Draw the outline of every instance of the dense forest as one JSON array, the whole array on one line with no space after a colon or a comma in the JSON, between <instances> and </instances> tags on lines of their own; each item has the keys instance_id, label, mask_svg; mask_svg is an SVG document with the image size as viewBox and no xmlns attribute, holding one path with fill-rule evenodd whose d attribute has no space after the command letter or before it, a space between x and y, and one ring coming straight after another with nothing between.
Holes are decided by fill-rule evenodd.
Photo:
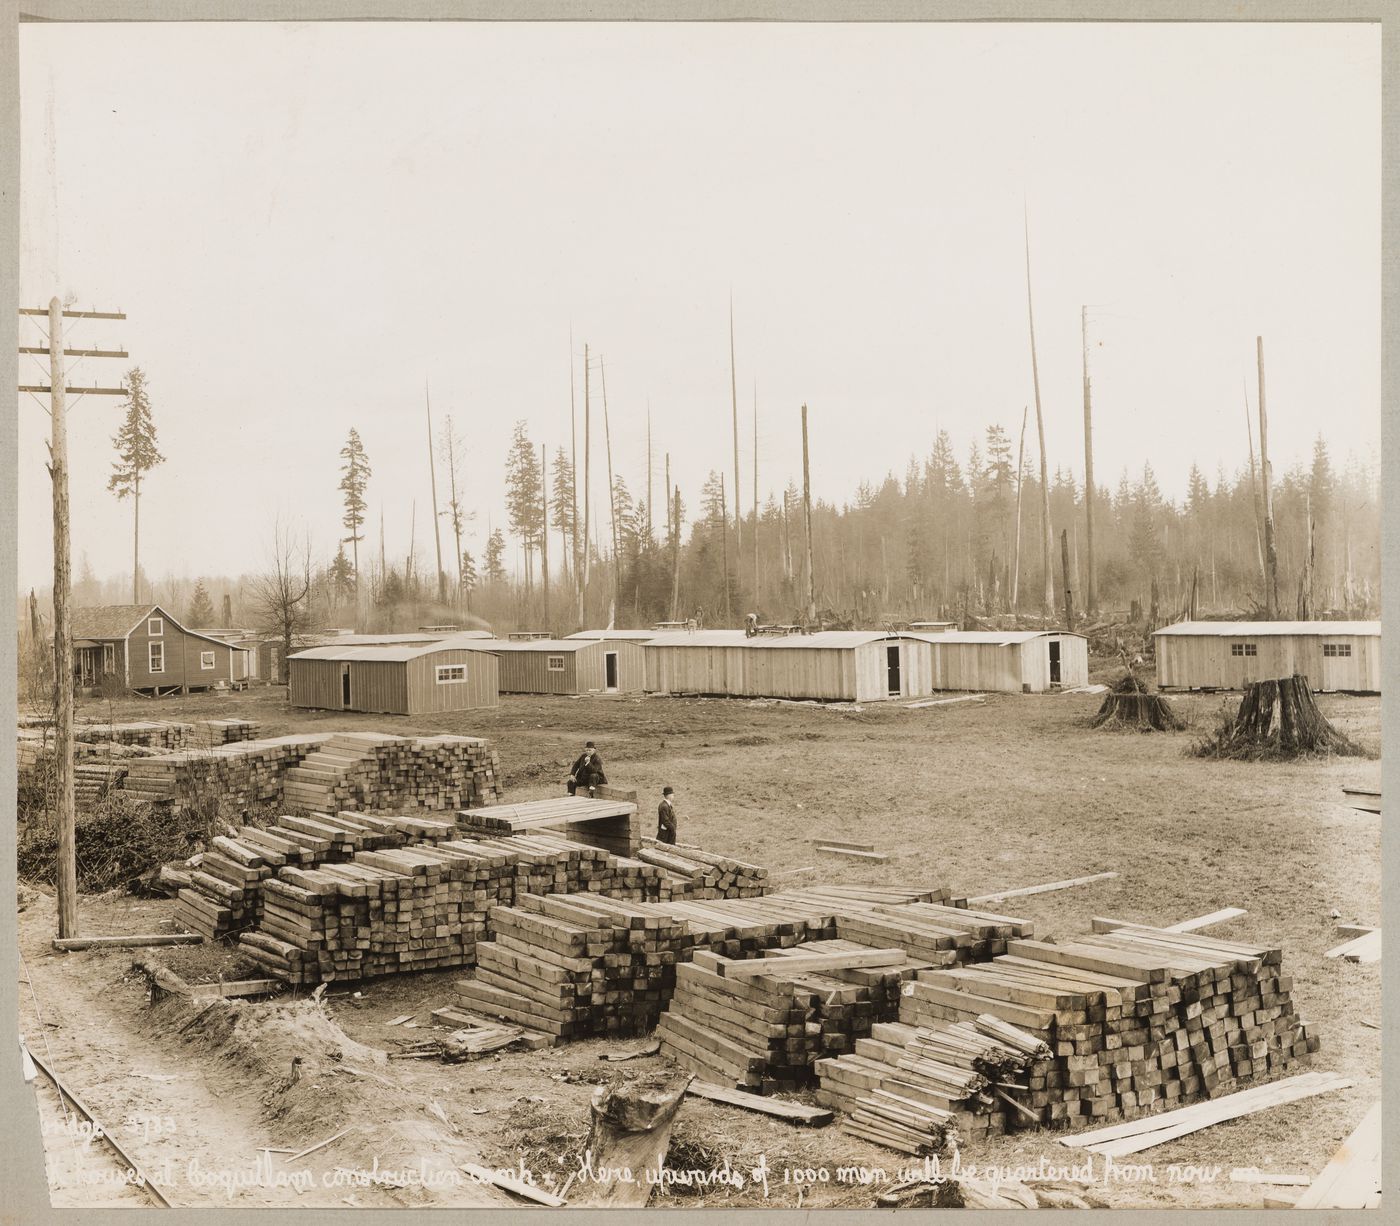
<instances>
[{"instance_id":1,"label":"dense forest","mask_svg":"<svg viewBox=\"0 0 1400 1226\"><path fill-rule=\"evenodd\" d=\"M440 572L432 535L390 550L365 519L372 468L355 431L345 444L339 495L346 535L333 555L319 557L295 529L280 524L265 542L249 541L264 556L264 570L238 577L176 576L140 581L141 590L195 624L225 623L278 632L341 626L373 631L446 623L568 632L586 625L648 626L657 620L693 619L707 626L739 625L750 611L766 622L808 623L807 538L802 491L795 483L736 513L717 471L696 491L666 490L665 458L630 482L594 454L591 498L586 499L564 448L549 457L518 423L507 460L507 523L491 532L480 558L460 546L468 511L456 468L458 442L449 420L439 434ZM1088 537L1083 483L1066 469L1055 470L1049 489L1053 610L1047 610L1040 489L1036 467L1002 426L991 426L959 455L945 430L900 473L861 483L843 504L815 497L811 509L812 593L819 621L866 626L911 619L1064 618L1063 533L1076 621L1086 616ZM1233 473L1189 471L1184 501L1165 498L1150 462L1096 487L1093 512L1099 615L1161 624L1188 611L1194 585L1198 615L1263 615L1263 544L1260 475L1248 465ZM1274 474L1274 500L1281 616L1377 616L1379 601L1380 488L1377 470L1354 460L1339 469L1319 436L1309 465ZM99 579L81 559L74 588L77 606L130 600L131 577Z\"/></svg>"}]
</instances>

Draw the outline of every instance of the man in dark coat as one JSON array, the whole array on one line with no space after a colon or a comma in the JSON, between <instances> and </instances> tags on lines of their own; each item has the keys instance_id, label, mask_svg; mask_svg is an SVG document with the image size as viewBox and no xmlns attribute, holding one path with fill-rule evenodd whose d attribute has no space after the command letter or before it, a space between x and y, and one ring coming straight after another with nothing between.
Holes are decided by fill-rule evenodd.
<instances>
[{"instance_id":1,"label":"man in dark coat","mask_svg":"<svg viewBox=\"0 0 1400 1226\"><path fill-rule=\"evenodd\" d=\"M580 787L586 789L590 794L595 787L605 785L607 781L601 760L592 741L588 741L583 751L572 765L569 778L566 784L568 795L573 796Z\"/></svg>"},{"instance_id":2,"label":"man in dark coat","mask_svg":"<svg viewBox=\"0 0 1400 1226\"><path fill-rule=\"evenodd\" d=\"M658 807L658 827L657 840L662 843L674 845L677 841L677 826L675 810L673 806L674 788L667 786L663 788L661 801Z\"/></svg>"}]
</instances>

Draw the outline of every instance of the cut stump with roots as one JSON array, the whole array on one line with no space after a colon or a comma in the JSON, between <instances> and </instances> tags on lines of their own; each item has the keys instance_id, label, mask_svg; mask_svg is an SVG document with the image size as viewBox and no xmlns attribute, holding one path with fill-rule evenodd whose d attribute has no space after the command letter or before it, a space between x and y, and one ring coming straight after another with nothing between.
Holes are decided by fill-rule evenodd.
<instances>
[{"instance_id":1,"label":"cut stump with roots","mask_svg":"<svg viewBox=\"0 0 1400 1226\"><path fill-rule=\"evenodd\" d=\"M1370 752L1334 728L1318 708L1306 676L1296 674L1291 677L1248 684L1236 715L1223 714L1216 731L1195 745L1196 756L1243 760L1280 760L1329 755L1370 757Z\"/></svg>"},{"instance_id":2,"label":"cut stump with roots","mask_svg":"<svg viewBox=\"0 0 1400 1226\"><path fill-rule=\"evenodd\" d=\"M1145 684L1129 672L1113 685L1091 723L1091 727L1117 730L1156 731L1182 731L1187 725L1162 695L1150 692Z\"/></svg>"}]
</instances>

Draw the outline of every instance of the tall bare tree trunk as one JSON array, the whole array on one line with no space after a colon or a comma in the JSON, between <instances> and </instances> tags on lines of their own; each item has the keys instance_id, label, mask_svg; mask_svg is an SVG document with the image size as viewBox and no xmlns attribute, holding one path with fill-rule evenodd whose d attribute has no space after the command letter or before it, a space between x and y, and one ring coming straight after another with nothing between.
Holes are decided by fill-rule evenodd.
<instances>
[{"instance_id":1,"label":"tall bare tree trunk","mask_svg":"<svg viewBox=\"0 0 1400 1226\"><path fill-rule=\"evenodd\" d=\"M590 576L590 489L591 431L589 346L585 343L585 429L583 521L584 528L582 570L578 599L580 624L585 625L586 594Z\"/></svg>"},{"instance_id":2,"label":"tall bare tree trunk","mask_svg":"<svg viewBox=\"0 0 1400 1226\"><path fill-rule=\"evenodd\" d=\"M732 423L733 438L734 480L733 488L736 517L735 525L736 537L736 557L742 558L742 508L740 482L738 420L737 415L737 392L734 339L733 306L731 293L730 304L730 328Z\"/></svg>"},{"instance_id":3,"label":"tall bare tree trunk","mask_svg":"<svg viewBox=\"0 0 1400 1226\"><path fill-rule=\"evenodd\" d=\"M430 399L427 382L425 380L425 404L427 419L428 443L430 467L430 480L437 572L437 582L438 602L446 605L446 577L442 562L441 551L440 526L436 493L436 477L431 418Z\"/></svg>"},{"instance_id":4,"label":"tall bare tree trunk","mask_svg":"<svg viewBox=\"0 0 1400 1226\"><path fill-rule=\"evenodd\" d=\"M1031 286L1031 271L1027 218L1025 232L1026 267L1030 342L1040 457L1042 561L1044 577L1042 609L1047 615L1053 611L1054 599L1054 585L1051 559L1052 541L1049 500L1048 465L1046 452L1044 423L1039 384Z\"/></svg>"},{"instance_id":5,"label":"tall bare tree trunk","mask_svg":"<svg viewBox=\"0 0 1400 1226\"><path fill-rule=\"evenodd\" d=\"M547 448L545 444L541 444L541 513L541 578L543 607L544 629L550 631L550 595L548 553L548 495Z\"/></svg>"},{"instance_id":6,"label":"tall bare tree trunk","mask_svg":"<svg viewBox=\"0 0 1400 1226\"><path fill-rule=\"evenodd\" d=\"M803 465L803 496L806 543L806 617L808 621L816 621L816 608L810 482L807 412L807 406L803 404L801 411Z\"/></svg>"},{"instance_id":7,"label":"tall bare tree trunk","mask_svg":"<svg viewBox=\"0 0 1400 1226\"><path fill-rule=\"evenodd\" d=\"M1087 306L1082 308L1084 430L1085 466L1085 501L1087 562L1086 589L1086 613L1091 619L1097 615L1098 607L1096 565L1093 524L1095 492L1093 465L1091 384L1087 366Z\"/></svg>"},{"instance_id":8,"label":"tall bare tree trunk","mask_svg":"<svg viewBox=\"0 0 1400 1226\"><path fill-rule=\"evenodd\" d=\"M1014 556L1010 588L1010 601L1012 614L1019 612L1019 583L1021 544L1021 519L1024 465L1024 445L1029 406L1023 406L1023 420L1020 433L1018 452L1015 521Z\"/></svg>"},{"instance_id":9,"label":"tall bare tree trunk","mask_svg":"<svg viewBox=\"0 0 1400 1226\"><path fill-rule=\"evenodd\" d=\"M1257 337L1258 385L1258 404L1260 428L1260 464L1262 472L1266 574L1265 591L1267 617L1272 620L1278 617L1278 560L1274 529L1271 465L1268 457L1267 442L1267 419L1265 393L1264 356L1262 337Z\"/></svg>"},{"instance_id":10,"label":"tall bare tree trunk","mask_svg":"<svg viewBox=\"0 0 1400 1226\"><path fill-rule=\"evenodd\" d=\"M1265 564L1262 535L1262 500L1256 470L1252 428L1246 385L1245 392L1245 404L1252 507L1256 532L1256 544L1261 580L1267 584L1267 570Z\"/></svg>"},{"instance_id":11,"label":"tall bare tree trunk","mask_svg":"<svg viewBox=\"0 0 1400 1226\"><path fill-rule=\"evenodd\" d=\"M616 510L616 495L611 457L610 436L605 367L600 357L600 373L603 401L607 466L613 559L612 564L612 576L613 606L615 611L618 602L620 583L620 554Z\"/></svg>"},{"instance_id":12,"label":"tall bare tree trunk","mask_svg":"<svg viewBox=\"0 0 1400 1226\"><path fill-rule=\"evenodd\" d=\"M140 604L139 583L139 526L140 468L134 465L133 502L134 528L133 577L132 584L133 597L132 604Z\"/></svg>"}]
</instances>

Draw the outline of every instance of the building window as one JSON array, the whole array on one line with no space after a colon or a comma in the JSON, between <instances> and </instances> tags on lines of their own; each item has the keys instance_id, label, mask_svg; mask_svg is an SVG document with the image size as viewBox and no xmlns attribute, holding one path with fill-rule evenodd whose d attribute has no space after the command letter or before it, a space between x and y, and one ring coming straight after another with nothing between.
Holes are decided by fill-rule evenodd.
<instances>
[{"instance_id":1,"label":"building window","mask_svg":"<svg viewBox=\"0 0 1400 1226\"><path fill-rule=\"evenodd\" d=\"M150 618L148 621L148 635L152 637L159 637L163 636L163 619L159 618Z\"/></svg>"},{"instance_id":2,"label":"building window","mask_svg":"<svg viewBox=\"0 0 1400 1226\"><path fill-rule=\"evenodd\" d=\"M1231 655L1235 657L1253 657L1257 656L1257 645L1253 643L1231 643Z\"/></svg>"},{"instance_id":3,"label":"building window","mask_svg":"<svg viewBox=\"0 0 1400 1226\"><path fill-rule=\"evenodd\" d=\"M200 666L202 670L211 670L215 668L215 652L211 651L201 652L201 662Z\"/></svg>"},{"instance_id":4,"label":"building window","mask_svg":"<svg viewBox=\"0 0 1400 1226\"><path fill-rule=\"evenodd\" d=\"M1324 657L1332 657L1349 658L1352 654L1351 644L1343 643L1325 643L1323 646L1323 653Z\"/></svg>"},{"instance_id":5,"label":"building window","mask_svg":"<svg viewBox=\"0 0 1400 1226\"><path fill-rule=\"evenodd\" d=\"M438 665L436 669L436 684L461 683L467 681L465 665Z\"/></svg>"},{"instance_id":6,"label":"building window","mask_svg":"<svg viewBox=\"0 0 1400 1226\"><path fill-rule=\"evenodd\" d=\"M148 672L153 673L164 673L164 658L163 643L153 642L148 645Z\"/></svg>"},{"instance_id":7,"label":"building window","mask_svg":"<svg viewBox=\"0 0 1400 1226\"><path fill-rule=\"evenodd\" d=\"M553 672L563 672L565 669L565 661L563 656L559 655L552 655L547 657L547 670Z\"/></svg>"}]
</instances>

